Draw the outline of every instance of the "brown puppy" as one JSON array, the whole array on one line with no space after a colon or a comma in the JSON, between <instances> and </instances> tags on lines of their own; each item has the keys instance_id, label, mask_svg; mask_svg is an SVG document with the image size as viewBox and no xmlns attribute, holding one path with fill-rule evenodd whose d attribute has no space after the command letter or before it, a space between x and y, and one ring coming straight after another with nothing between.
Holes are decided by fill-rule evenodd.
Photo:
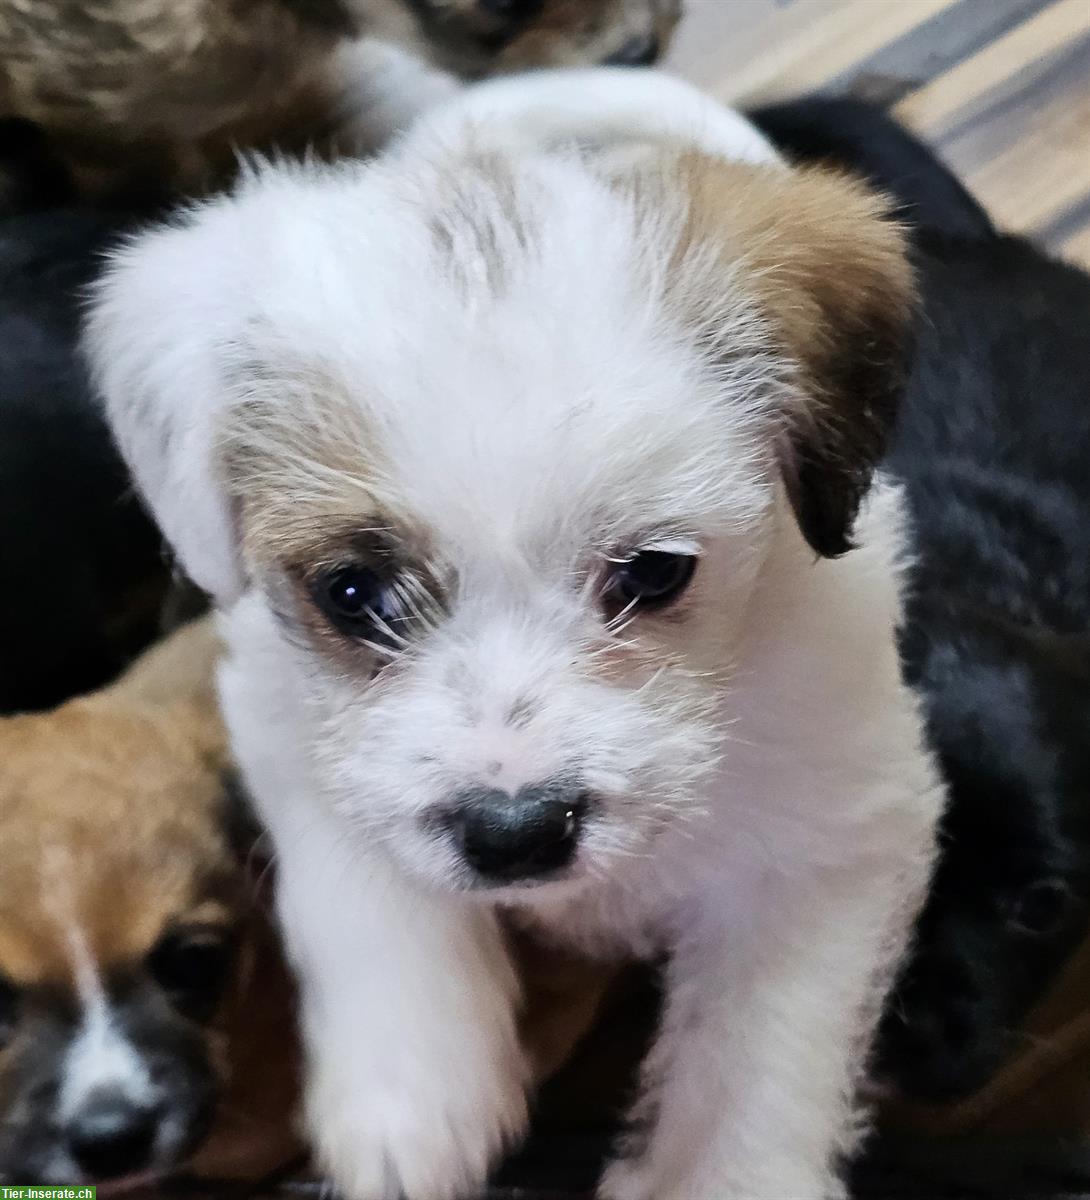
<instances>
[{"instance_id":1,"label":"brown puppy","mask_svg":"<svg viewBox=\"0 0 1090 1200\"><path fill-rule=\"evenodd\" d=\"M445 83L434 73L410 70L378 49L373 37L399 44L421 59L467 78L536 65L561 65L601 61L640 63L652 61L667 42L679 15L680 0L140 0L108 0L91 6L79 0L38 0L0 5L0 117L25 117L47 130L86 191L107 191L136 182L189 190L214 183L233 167L236 149L316 144L327 149L372 149Z\"/></svg>"},{"instance_id":2,"label":"brown puppy","mask_svg":"<svg viewBox=\"0 0 1090 1200\"><path fill-rule=\"evenodd\" d=\"M298 1152L291 1124L295 1082L294 1021L290 987L260 907L231 844L224 779L229 762L210 686L215 644L209 623L199 621L160 645L112 687L48 713L14 717L0 723L0 1181L112 1181L167 1174L203 1148L195 1166L214 1175L257 1175Z\"/></svg>"},{"instance_id":3,"label":"brown puppy","mask_svg":"<svg viewBox=\"0 0 1090 1200\"><path fill-rule=\"evenodd\" d=\"M188 625L148 653L113 686L47 713L0 719L0 1181L137 1183L179 1172L217 1179L256 1179L294 1160L303 1149L295 1133L298 1059L293 989L251 874L253 835L230 785L231 764L214 697L213 674L218 645L209 619ZM523 942L515 948L529 999L522 1029L538 1078L547 1078L565 1061L596 1013L610 973Z\"/></svg>"}]
</instances>

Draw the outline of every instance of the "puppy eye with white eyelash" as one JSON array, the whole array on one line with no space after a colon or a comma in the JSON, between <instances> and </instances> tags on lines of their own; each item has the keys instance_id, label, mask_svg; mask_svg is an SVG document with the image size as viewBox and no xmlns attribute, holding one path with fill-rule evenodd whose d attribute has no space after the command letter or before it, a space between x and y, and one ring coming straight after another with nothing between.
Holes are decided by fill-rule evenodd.
<instances>
[{"instance_id":1,"label":"puppy eye with white eyelash","mask_svg":"<svg viewBox=\"0 0 1090 1200\"><path fill-rule=\"evenodd\" d=\"M679 598L693 579L698 558L694 555L649 549L640 551L624 561L611 563L605 587L605 596L613 604L623 609L651 610L665 608Z\"/></svg>"},{"instance_id":2,"label":"puppy eye with white eyelash","mask_svg":"<svg viewBox=\"0 0 1090 1200\"><path fill-rule=\"evenodd\" d=\"M315 602L333 625L350 636L387 645L399 644L401 639L398 627L408 618L402 587L363 564L348 564L323 572L311 584L311 593Z\"/></svg>"}]
</instances>

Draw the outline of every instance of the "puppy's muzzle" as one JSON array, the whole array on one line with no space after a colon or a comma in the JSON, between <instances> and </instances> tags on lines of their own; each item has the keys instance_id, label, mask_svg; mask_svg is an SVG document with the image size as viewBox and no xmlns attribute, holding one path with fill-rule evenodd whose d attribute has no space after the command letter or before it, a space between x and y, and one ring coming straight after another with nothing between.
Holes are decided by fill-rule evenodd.
<instances>
[{"instance_id":1,"label":"puppy's muzzle","mask_svg":"<svg viewBox=\"0 0 1090 1200\"><path fill-rule=\"evenodd\" d=\"M575 857L581 827L589 802L588 793L575 786L549 784L523 787L514 795L500 789L478 788L468 790L457 797L450 819L451 828L465 861L482 877L496 881L527 880L551 874L568 866Z\"/></svg>"},{"instance_id":2,"label":"puppy's muzzle","mask_svg":"<svg viewBox=\"0 0 1090 1200\"><path fill-rule=\"evenodd\" d=\"M144 1170L151 1164L160 1122L160 1114L157 1109L136 1104L110 1092L105 1092L84 1106L72 1120L66 1132L67 1147L72 1158L87 1177L96 1180L111 1180L135 1174Z\"/></svg>"}]
</instances>

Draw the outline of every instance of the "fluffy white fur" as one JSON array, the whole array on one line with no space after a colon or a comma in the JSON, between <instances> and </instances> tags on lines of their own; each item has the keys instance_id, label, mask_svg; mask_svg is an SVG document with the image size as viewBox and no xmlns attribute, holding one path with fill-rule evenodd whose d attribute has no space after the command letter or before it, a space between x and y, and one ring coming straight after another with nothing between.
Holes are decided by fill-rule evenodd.
<instances>
[{"instance_id":1,"label":"fluffy white fur","mask_svg":"<svg viewBox=\"0 0 1090 1200\"><path fill-rule=\"evenodd\" d=\"M889 487L874 491L856 530L860 548L839 561L813 560L780 484L775 447L792 395L758 312L701 246L668 281L685 198L643 215L614 177L689 147L781 166L748 124L673 81L605 72L486 85L423 125L378 165L262 170L240 190L121 252L92 313L90 348L120 445L187 570L220 601L231 655L221 683L236 750L280 853L280 911L300 977L309 1061L307 1120L325 1166L352 1200L452 1200L472 1194L501 1147L525 1129L527 1073L516 1041L517 986L502 947L500 911L599 954L670 952L666 1012L638 1106L640 1135L606 1172L603 1200L830 1200L843 1194L836 1167L857 1133L854 1095L873 1021L926 880L940 796L896 657L900 499ZM430 566L451 583L446 607L392 663L360 646L335 659L300 633L301 607L277 564L241 548L239 499L283 489L299 504L395 513L419 532ZM574 771L601 800L566 878L536 887L474 890L453 844L425 820L463 786L481 782L512 789ZM671 619L638 618L619 634L604 624L595 584L602 560L644 547L697 549L701 565ZM220 440L228 436L262 467L227 486ZM678 315L697 304L704 315L698 339Z\"/></svg>"}]
</instances>

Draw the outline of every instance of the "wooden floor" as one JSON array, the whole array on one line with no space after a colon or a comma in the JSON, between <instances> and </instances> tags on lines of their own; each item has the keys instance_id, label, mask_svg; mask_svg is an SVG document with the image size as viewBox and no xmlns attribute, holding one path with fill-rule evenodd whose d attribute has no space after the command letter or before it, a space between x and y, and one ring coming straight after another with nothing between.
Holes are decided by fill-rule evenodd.
<instances>
[{"instance_id":1,"label":"wooden floor","mask_svg":"<svg viewBox=\"0 0 1090 1200\"><path fill-rule=\"evenodd\" d=\"M931 143L958 172L1001 225L1033 234L1052 249L1090 268L1090 0L687 0L687 13L670 57L670 67L732 103L784 98L812 90L861 95L890 104L894 112Z\"/></svg>"}]
</instances>

